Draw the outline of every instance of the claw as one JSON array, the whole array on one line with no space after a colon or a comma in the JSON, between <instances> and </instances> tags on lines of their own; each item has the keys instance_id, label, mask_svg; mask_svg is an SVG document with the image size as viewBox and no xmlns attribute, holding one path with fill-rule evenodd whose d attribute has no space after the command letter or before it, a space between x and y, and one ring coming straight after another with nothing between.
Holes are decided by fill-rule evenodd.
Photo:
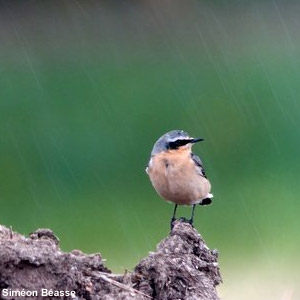
<instances>
[{"instance_id":1,"label":"claw","mask_svg":"<svg viewBox=\"0 0 300 300\"><path fill-rule=\"evenodd\" d=\"M187 223L191 225L192 227L193 225L193 219L187 219L183 217L182 216L179 220L184 223Z\"/></svg>"},{"instance_id":2,"label":"claw","mask_svg":"<svg viewBox=\"0 0 300 300\"><path fill-rule=\"evenodd\" d=\"M173 227L174 229L174 224L173 224L176 219L177 218L172 217L170 223L170 227L172 232Z\"/></svg>"},{"instance_id":3,"label":"claw","mask_svg":"<svg viewBox=\"0 0 300 300\"><path fill-rule=\"evenodd\" d=\"M184 223L186 223L190 221L185 218L186 217L181 217L179 220Z\"/></svg>"},{"instance_id":4,"label":"claw","mask_svg":"<svg viewBox=\"0 0 300 300\"><path fill-rule=\"evenodd\" d=\"M194 227L193 224L193 220L191 219L187 221L189 222L188 223L193 227Z\"/></svg>"}]
</instances>

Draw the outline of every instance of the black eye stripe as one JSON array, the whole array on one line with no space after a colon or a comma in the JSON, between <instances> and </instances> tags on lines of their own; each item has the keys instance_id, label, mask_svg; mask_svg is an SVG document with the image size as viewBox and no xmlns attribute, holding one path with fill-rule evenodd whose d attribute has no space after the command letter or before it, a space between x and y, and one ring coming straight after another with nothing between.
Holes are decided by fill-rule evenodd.
<instances>
[{"instance_id":1,"label":"black eye stripe","mask_svg":"<svg viewBox=\"0 0 300 300\"><path fill-rule=\"evenodd\" d=\"M176 149L180 147L181 146L183 146L191 142L192 139L183 139L181 140L179 139L173 142L169 142L167 148L170 149Z\"/></svg>"}]
</instances>

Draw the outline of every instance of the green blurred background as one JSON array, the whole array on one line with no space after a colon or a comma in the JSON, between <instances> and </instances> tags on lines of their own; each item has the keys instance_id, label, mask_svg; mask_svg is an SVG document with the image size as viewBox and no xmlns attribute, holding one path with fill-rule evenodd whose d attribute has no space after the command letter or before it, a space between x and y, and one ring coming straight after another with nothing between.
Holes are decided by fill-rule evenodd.
<instances>
[{"instance_id":1,"label":"green blurred background","mask_svg":"<svg viewBox=\"0 0 300 300\"><path fill-rule=\"evenodd\" d=\"M300 5L295 1L76 1L1 1L0 20L0 164L0 222L26 235L39 227L51 227L61 240L61 246L66 251L76 248L88 252L101 252L109 268L116 272L129 270L167 235L173 207L161 200L154 191L144 171L154 142L165 132L174 129L184 129L194 136L205 137L205 142L195 146L193 151L201 156L213 186L214 202L211 207L197 207L195 225L211 247L220 250L220 264L224 282L219 290L223 300L288 300L300 298L300 237L299 199L300 145ZM189 216L190 208L180 208L180 215Z\"/></svg>"}]
</instances>

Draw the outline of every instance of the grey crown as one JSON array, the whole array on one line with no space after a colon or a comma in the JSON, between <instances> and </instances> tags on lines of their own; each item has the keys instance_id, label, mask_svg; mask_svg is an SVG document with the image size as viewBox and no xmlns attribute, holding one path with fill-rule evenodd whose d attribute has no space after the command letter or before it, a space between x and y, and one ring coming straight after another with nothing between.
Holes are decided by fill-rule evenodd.
<instances>
[{"instance_id":1,"label":"grey crown","mask_svg":"<svg viewBox=\"0 0 300 300\"><path fill-rule=\"evenodd\" d=\"M167 133L160 137L154 145L153 149L151 153L151 156L155 155L163 151L166 151L168 146L169 142L175 141L178 139L189 139L190 137L187 133L182 130L174 130Z\"/></svg>"}]
</instances>

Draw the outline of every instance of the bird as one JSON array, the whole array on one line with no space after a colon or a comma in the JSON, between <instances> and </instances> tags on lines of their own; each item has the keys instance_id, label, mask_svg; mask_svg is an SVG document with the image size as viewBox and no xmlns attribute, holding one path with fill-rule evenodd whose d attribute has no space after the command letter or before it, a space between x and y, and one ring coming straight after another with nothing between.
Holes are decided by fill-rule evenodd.
<instances>
[{"instance_id":1,"label":"bird","mask_svg":"<svg viewBox=\"0 0 300 300\"><path fill-rule=\"evenodd\" d=\"M184 218L179 219L193 225L195 209L196 205L208 205L212 203L211 184L207 177L200 157L192 153L192 147L195 143L203 141L203 138L193 138L186 132L182 130L173 130L161 136L155 143L152 150L151 155L146 171L154 188L159 195L167 201L175 204L173 213L170 224L172 230L174 221L176 220L177 205L188 205L192 206L191 218L188 220Z\"/></svg>"}]
</instances>

